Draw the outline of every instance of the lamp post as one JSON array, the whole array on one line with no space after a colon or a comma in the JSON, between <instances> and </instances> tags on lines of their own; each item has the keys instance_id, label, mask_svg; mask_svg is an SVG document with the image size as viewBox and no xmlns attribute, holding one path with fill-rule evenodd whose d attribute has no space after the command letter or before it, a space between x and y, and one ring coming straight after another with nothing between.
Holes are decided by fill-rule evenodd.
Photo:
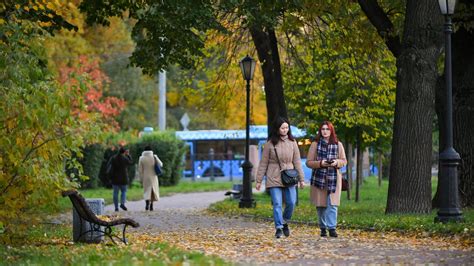
<instances>
[{"instance_id":1,"label":"lamp post","mask_svg":"<svg viewBox=\"0 0 474 266\"><path fill-rule=\"evenodd\" d=\"M252 187L250 177L253 166L249 160L249 134L250 114L249 110L250 106L250 82L253 78L256 62L252 58L247 55L239 62L243 77L246 81L246 139L245 160L242 165L243 171L243 179L242 196L239 203L239 208L251 208L256 206L255 202L252 198Z\"/></svg>"},{"instance_id":2,"label":"lamp post","mask_svg":"<svg viewBox=\"0 0 474 266\"><path fill-rule=\"evenodd\" d=\"M441 12L445 17L444 31L445 33L445 69L446 91L446 110L445 125L446 129L445 140L445 149L439 154L440 166L438 185L440 187L439 194L440 206L435 222L461 221L463 219L461 210L460 210L458 186L458 168L461 159L459 154L455 150L453 146L453 131L452 98L452 76L451 53L451 41L452 25L451 16L453 16L456 0L438 0Z\"/></svg>"}]
</instances>

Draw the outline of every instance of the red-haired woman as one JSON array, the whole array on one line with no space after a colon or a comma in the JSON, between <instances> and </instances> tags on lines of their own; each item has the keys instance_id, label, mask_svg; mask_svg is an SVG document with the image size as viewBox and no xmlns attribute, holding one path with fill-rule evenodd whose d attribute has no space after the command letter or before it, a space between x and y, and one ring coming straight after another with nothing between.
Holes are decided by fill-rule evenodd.
<instances>
[{"instance_id":1,"label":"red-haired woman","mask_svg":"<svg viewBox=\"0 0 474 266\"><path fill-rule=\"evenodd\" d=\"M337 237L336 229L337 223L337 209L340 204L340 200L342 185L342 175L339 169L347 164L345 152L342 143L338 141L334 127L331 122L325 121L320 126L315 140L311 145L308 152L306 165L313 170L311 181L310 200L316 206L321 233L321 237L326 237L328 229L330 237Z\"/></svg>"}]
</instances>

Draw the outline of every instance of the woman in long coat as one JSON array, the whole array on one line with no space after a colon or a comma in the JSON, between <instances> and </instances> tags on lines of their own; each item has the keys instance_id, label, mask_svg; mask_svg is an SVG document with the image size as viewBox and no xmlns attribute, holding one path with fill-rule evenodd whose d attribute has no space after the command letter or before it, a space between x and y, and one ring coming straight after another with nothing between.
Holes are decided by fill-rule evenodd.
<instances>
[{"instance_id":1,"label":"woman in long coat","mask_svg":"<svg viewBox=\"0 0 474 266\"><path fill-rule=\"evenodd\" d=\"M153 202L159 200L159 186L158 177L155 172L154 165L156 161L161 168L163 164L156 154L155 156L150 146L146 146L139 159L139 175L143 185L144 191L144 198L146 203L145 210L153 211Z\"/></svg>"},{"instance_id":2,"label":"woman in long coat","mask_svg":"<svg viewBox=\"0 0 474 266\"><path fill-rule=\"evenodd\" d=\"M345 152L342 143L338 141L334 127L331 122L325 121L320 125L316 139L311 145L308 151L306 165L314 170L311 178L310 201L316 206L321 234L322 237L328 236L326 230L328 228L330 237L337 237L336 229L337 223L337 213L340 203L340 199L342 187L342 175L340 170L347 162Z\"/></svg>"},{"instance_id":3,"label":"woman in long coat","mask_svg":"<svg viewBox=\"0 0 474 266\"><path fill-rule=\"evenodd\" d=\"M304 173L302 167L299 149L297 144L291 133L290 125L288 120L281 117L277 117L272 126L269 140L265 145L262 154L262 158L259 164L256 179L256 189L260 190L263 177L266 176L265 187L269 190L272 199L273 207L274 222L276 230L275 237L279 238L284 234L287 238L290 234L289 228L287 222L291 219L296 201L296 185L292 186L284 186L281 179L281 171L288 169L296 169L298 173L300 189L304 187ZM285 208L282 212L283 200L283 193L285 197Z\"/></svg>"}]
</instances>

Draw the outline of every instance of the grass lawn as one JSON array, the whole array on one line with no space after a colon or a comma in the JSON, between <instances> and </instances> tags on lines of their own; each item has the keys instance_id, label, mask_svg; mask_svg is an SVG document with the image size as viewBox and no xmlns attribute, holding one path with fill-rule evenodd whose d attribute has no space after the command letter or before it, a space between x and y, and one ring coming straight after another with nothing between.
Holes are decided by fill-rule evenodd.
<instances>
[{"instance_id":1,"label":"grass lawn","mask_svg":"<svg viewBox=\"0 0 474 266\"><path fill-rule=\"evenodd\" d=\"M201 253L195 252L186 252L170 246L166 244L156 242L152 237L142 234L128 234L130 244L126 245L120 244L114 245L109 241L105 243L93 244L75 243L71 242L71 226L59 225L40 225L31 229L27 238L27 243L22 245L0 245L0 265L231 265L216 256L206 256Z\"/></svg>"},{"instance_id":2,"label":"grass lawn","mask_svg":"<svg viewBox=\"0 0 474 266\"><path fill-rule=\"evenodd\" d=\"M130 231L127 235L131 245L114 245L109 242L98 244L73 243L71 239L72 225L40 224L38 225L30 226L20 242L8 245L0 245L0 265L230 265L219 258L195 252L186 252L159 242L146 234ZM169 187L160 187L160 196L182 193L228 190L232 188L232 182L182 181L177 186ZM112 189L99 188L101 189L80 190L85 198L104 198L107 205L112 203ZM71 203L69 198L60 198L56 204L45 206L40 210L46 213L55 213L71 210ZM141 200L143 196L143 190L140 185L134 185L127 192L127 200Z\"/></svg>"},{"instance_id":3,"label":"grass lawn","mask_svg":"<svg viewBox=\"0 0 474 266\"><path fill-rule=\"evenodd\" d=\"M440 234L452 234L461 235L465 237L472 238L474 234L474 209L464 209L463 212L465 220L463 223L456 223L442 224L433 222L436 215L436 209L431 214L395 215L385 215L385 208L387 199L388 183L385 179L381 187L378 187L376 177L371 177L366 179L361 187L360 199L359 203L354 201L355 196L353 192L352 200L347 200L346 192L343 192L338 214L338 226L344 228L384 231L404 231ZM212 205L209 209L212 212L223 214L230 216L235 215L241 215L267 219L272 219L272 210L270 196L265 193L258 193L253 195L258 205L255 209L242 209L238 208L238 202L230 199ZM314 206L309 203L309 186L304 189L299 191L299 204L296 208L292 220L297 222L317 224L316 210ZM433 184L433 191L437 185Z\"/></svg>"}]
</instances>

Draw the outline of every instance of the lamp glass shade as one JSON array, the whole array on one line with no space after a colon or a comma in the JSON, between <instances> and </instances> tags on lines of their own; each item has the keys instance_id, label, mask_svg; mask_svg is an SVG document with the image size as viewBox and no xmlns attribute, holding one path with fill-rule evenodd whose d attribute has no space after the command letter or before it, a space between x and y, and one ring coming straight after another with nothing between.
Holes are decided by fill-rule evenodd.
<instances>
[{"instance_id":1,"label":"lamp glass shade","mask_svg":"<svg viewBox=\"0 0 474 266\"><path fill-rule=\"evenodd\" d=\"M244 80L252 80L253 78L254 73L256 64L256 61L251 58L251 57L247 55L247 56L242 59L239 63L242 73Z\"/></svg>"},{"instance_id":2,"label":"lamp glass shade","mask_svg":"<svg viewBox=\"0 0 474 266\"><path fill-rule=\"evenodd\" d=\"M456 4L456 0L438 0L440 9L442 14L445 15L453 15L454 13L455 6Z\"/></svg>"}]
</instances>

